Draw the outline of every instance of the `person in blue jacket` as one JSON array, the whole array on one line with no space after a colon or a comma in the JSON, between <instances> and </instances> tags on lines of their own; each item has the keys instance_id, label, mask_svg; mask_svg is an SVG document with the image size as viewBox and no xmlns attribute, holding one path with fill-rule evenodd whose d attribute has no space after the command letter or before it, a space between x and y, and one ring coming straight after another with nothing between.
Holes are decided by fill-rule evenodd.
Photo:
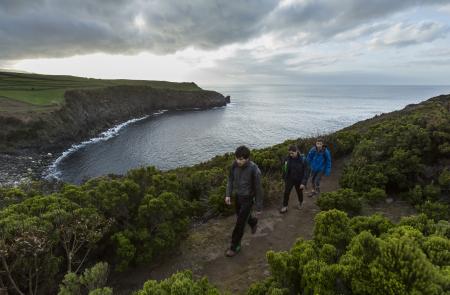
<instances>
[{"instance_id":1,"label":"person in blue jacket","mask_svg":"<svg viewBox=\"0 0 450 295\"><path fill-rule=\"evenodd\" d=\"M320 183L322 175L329 176L331 171L331 155L329 150L324 144L324 139L318 138L314 147L311 148L308 154L307 159L311 172L310 172L312 179L312 190L308 197L312 197L320 193Z\"/></svg>"}]
</instances>

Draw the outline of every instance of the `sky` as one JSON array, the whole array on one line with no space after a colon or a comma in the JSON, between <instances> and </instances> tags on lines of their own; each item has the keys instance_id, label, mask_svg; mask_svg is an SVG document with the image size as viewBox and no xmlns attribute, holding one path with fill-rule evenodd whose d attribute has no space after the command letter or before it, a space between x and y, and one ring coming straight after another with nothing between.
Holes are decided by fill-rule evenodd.
<instances>
[{"instance_id":1,"label":"sky","mask_svg":"<svg viewBox=\"0 0 450 295\"><path fill-rule=\"evenodd\" d=\"M0 0L0 69L50 74L64 74L88 77L113 79L118 78L154 80L193 81L201 85L224 84L294 84L395 84L450 85L450 0L285 0L281 1L263 0L147 0L84 0Z\"/></svg>"}]
</instances>

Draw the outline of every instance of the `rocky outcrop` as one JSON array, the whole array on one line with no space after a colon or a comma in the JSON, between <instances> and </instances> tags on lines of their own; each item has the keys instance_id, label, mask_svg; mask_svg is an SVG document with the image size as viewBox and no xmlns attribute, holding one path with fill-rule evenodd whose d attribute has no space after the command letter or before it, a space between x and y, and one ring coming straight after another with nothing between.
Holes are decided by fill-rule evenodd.
<instances>
[{"instance_id":1,"label":"rocky outcrop","mask_svg":"<svg viewBox=\"0 0 450 295\"><path fill-rule=\"evenodd\" d=\"M158 110L201 109L224 106L229 102L229 97L225 97L221 94L213 91L200 90L190 91L183 91L164 89L158 89L146 86L113 86L104 88L72 90L65 92L65 103L59 108L47 112L35 113L30 116L21 118L16 116L0 115L0 152L17 152L21 150L46 151L56 151L66 148L72 144L89 138L108 128L131 119L148 115Z\"/></svg>"}]
</instances>

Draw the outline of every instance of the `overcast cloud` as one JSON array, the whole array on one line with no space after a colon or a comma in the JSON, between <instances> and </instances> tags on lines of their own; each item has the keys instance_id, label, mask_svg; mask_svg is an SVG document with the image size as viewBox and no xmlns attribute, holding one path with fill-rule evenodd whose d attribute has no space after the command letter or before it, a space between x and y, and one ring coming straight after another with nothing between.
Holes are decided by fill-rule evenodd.
<instances>
[{"instance_id":1,"label":"overcast cloud","mask_svg":"<svg viewBox=\"0 0 450 295\"><path fill-rule=\"evenodd\" d=\"M186 1L164 0L145 1L141 0L113 1L91 0L82 1L48 0L0 0L0 66L12 65L25 59L50 58L64 58L100 53L108 54L135 55L144 52L165 56L177 54L177 58L191 63L212 52L210 59L192 71L200 76L214 72L233 77L239 74L257 77L274 75L278 77L300 77L308 73L316 75L321 71L326 74L352 70L359 72L367 70L372 65L379 68L380 58L398 61L398 50L402 48L405 64L416 63L423 66L424 52L431 50L445 52L441 57L443 61L449 61L450 55L444 49L449 48L450 12L450 0L376 0L372 1L354 0L288 0L284 1L262 0L233 1L227 0L194 0ZM382 71L389 68L387 64L378 70Z\"/></svg>"}]
</instances>

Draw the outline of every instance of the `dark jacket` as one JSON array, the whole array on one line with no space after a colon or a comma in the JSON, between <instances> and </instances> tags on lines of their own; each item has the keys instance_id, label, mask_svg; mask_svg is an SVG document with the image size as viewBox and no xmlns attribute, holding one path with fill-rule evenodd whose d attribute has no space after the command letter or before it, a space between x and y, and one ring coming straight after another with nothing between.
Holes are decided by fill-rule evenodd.
<instances>
[{"instance_id":1,"label":"dark jacket","mask_svg":"<svg viewBox=\"0 0 450 295\"><path fill-rule=\"evenodd\" d=\"M283 180L292 182L295 184L301 184L306 185L307 181L309 177L309 168L306 160L303 155L299 155L293 158L289 156L285 159L283 166Z\"/></svg>"},{"instance_id":2,"label":"dark jacket","mask_svg":"<svg viewBox=\"0 0 450 295\"><path fill-rule=\"evenodd\" d=\"M329 176L331 171L331 155L329 151L326 147L319 151L318 151L316 147L312 147L309 152L308 155L307 160L312 172L322 172L327 176Z\"/></svg>"},{"instance_id":3,"label":"dark jacket","mask_svg":"<svg viewBox=\"0 0 450 295\"><path fill-rule=\"evenodd\" d=\"M262 204L263 194L261 182L261 173L259 168L254 162L250 161L244 166L240 167L237 165L236 161L234 161L230 170L226 191L226 197L237 196L249 196L255 198L256 202L257 210L262 210Z\"/></svg>"}]
</instances>

